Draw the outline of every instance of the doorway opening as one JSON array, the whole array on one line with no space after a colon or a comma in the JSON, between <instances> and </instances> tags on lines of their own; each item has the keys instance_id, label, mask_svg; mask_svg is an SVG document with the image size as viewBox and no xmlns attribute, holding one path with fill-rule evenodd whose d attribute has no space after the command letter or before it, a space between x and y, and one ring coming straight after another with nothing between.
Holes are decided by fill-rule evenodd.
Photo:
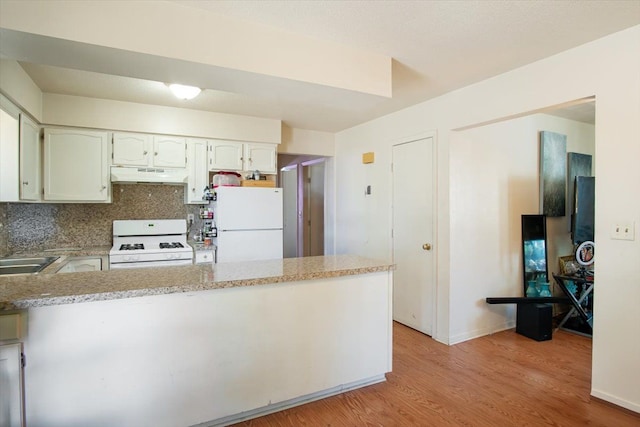
<instances>
[{"instance_id":1,"label":"doorway opening","mask_svg":"<svg viewBox=\"0 0 640 427\"><path fill-rule=\"evenodd\" d=\"M300 156L284 154L280 154L277 161L280 166L279 179L280 184L283 189L283 214L284 218L283 231L283 250L285 258L325 255L325 169L326 157L318 156Z\"/></svg>"}]
</instances>

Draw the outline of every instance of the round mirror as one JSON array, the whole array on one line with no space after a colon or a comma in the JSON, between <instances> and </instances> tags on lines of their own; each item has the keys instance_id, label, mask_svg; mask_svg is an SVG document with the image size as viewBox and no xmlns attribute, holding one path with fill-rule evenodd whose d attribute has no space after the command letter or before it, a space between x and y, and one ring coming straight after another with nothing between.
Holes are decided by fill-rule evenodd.
<instances>
[{"instance_id":1,"label":"round mirror","mask_svg":"<svg viewBox=\"0 0 640 427\"><path fill-rule=\"evenodd\" d=\"M576 261L582 266L586 266L590 265L594 263L594 241L585 241L579 245L576 251L575 256Z\"/></svg>"}]
</instances>

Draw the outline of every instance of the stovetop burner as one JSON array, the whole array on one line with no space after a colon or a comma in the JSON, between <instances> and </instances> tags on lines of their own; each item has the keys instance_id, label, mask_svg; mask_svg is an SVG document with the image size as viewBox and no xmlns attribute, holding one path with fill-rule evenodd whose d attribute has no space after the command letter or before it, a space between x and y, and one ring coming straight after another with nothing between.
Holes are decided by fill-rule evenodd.
<instances>
[{"instance_id":1,"label":"stovetop burner","mask_svg":"<svg viewBox=\"0 0 640 427\"><path fill-rule=\"evenodd\" d=\"M172 242L170 243L164 242L159 244L160 249L167 249L180 248L184 248L183 244L179 242Z\"/></svg>"},{"instance_id":2,"label":"stovetop burner","mask_svg":"<svg viewBox=\"0 0 640 427\"><path fill-rule=\"evenodd\" d=\"M144 244L140 243L131 243L127 244L122 244L119 249L120 250L139 250L144 249Z\"/></svg>"}]
</instances>

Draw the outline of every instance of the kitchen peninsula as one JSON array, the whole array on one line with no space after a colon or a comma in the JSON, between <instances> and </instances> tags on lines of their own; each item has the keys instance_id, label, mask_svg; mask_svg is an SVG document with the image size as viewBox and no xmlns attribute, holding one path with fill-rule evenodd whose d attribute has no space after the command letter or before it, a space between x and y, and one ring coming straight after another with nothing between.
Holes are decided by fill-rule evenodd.
<instances>
[{"instance_id":1,"label":"kitchen peninsula","mask_svg":"<svg viewBox=\"0 0 640 427\"><path fill-rule=\"evenodd\" d=\"M263 261L76 273L5 277L0 279L0 310L24 310L26 321L23 340L27 364L25 371L26 419L32 425L167 425L224 425L385 380L385 373L391 371L391 315L392 265L355 256L346 255Z\"/></svg>"}]
</instances>

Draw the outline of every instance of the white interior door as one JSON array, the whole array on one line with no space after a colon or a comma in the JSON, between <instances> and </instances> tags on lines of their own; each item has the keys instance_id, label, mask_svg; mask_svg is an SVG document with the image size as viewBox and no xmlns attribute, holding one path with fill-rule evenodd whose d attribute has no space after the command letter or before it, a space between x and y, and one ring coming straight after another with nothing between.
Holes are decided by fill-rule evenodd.
<instances>
[{"instance_id":1,"label":"white interior door","mask_svg":"<svg viewBox=\"0 0 640 427\"><path fill-rule=\"evenodd\" d=\"M298 216L299 212L298 205L298 168L294 167L290 169L281 171L281 184L283 191L283 223L284 255L285 258L298 257Z\"/></svg>"},{"instance_id":2,"label":"white interior door","mask_svg":"<svg viewBox=\"0 0 640 427\"><path fill-rule=\"evenodd\" d=\"M325 179L324 170L324 162L304 166L305 184L304 189L305 205L304 213L305 218L304 227L304 256L319 256L324 255L324 183Z\"/></svg>"},{"instance_id":3,"label":"white interior door","mask_svg":"<svg viewBox=\"0 0 640 427\"><path fill-rule=\"evenodd\" d=\"M435 300L435 269L433 196L433 137L398 144L393 146L393 257L397 268L394 272L393 319L420 331L428 335L432 334Z\"/></svg>"}]
</instances>

